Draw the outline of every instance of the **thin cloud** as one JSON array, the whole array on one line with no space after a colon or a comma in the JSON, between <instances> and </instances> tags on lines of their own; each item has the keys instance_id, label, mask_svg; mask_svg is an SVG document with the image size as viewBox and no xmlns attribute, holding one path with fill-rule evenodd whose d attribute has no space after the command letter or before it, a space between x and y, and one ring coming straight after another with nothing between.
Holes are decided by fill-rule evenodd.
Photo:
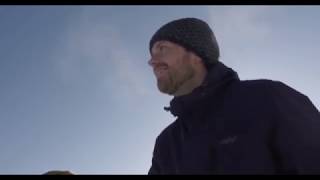
<instances>
[{"instance_id":1,"label":"thin cloud","mask_svg":"<svg viewBox=\"0 0 320 180\"><path fill-rule=\"evenodd\" d=\"M270 28L260 19L265 15L267 11L267 7L259 6L260 7L254 6L243 6L239 7L229 6L227 7L219 7L221 9L209 8L209 12L210 22L221 38L225 41L240 42L244 43L245 41L243 40L252 40L261 41L268 37L270 32ZM242 39L243 41L238 41Z\"/></svg>"},{"instance_id":2,"label":"thin cloud","mask_svg":"<svg viewBox=\"0 0 320 180\"><path fill-rule=\"evenodd\" d=\"M140 70L142 68L133 63L137 61L137 57L134 57L125 43L124 39L122 39L116 26L111 25L108 21L91 12L82 11L76 19L72 19L66 28L66 30L61 36L60 45L56 54L55 58L57 62L60 76L63 82L68 83L81 81L81 77L86 73L97 81L103 87L110 88L116 91L128 91L136 93L138 95L151 94L147 86L144 71Z\"/></svg>"},{"instance_id":3,"label":"thin cloud","mask_svg":"<svg viewBox=\"0 0 320 180\"><path fill-rule=\"evenodd\" d=\"M238 56L252 51L252 48L254 48L265 43L271 35L271 29L266 22L262 20L265 16L269 8L262 6L242 6L238 7L230 6L225 7L208 7L209 23L212 27L216 35L221 48L221 54L222 58L226 58L230 62L236 64L238 63L238 61L234 61ZM233 55L229 53L232 52L237 55Z\"/></svg>"}]
</instances>

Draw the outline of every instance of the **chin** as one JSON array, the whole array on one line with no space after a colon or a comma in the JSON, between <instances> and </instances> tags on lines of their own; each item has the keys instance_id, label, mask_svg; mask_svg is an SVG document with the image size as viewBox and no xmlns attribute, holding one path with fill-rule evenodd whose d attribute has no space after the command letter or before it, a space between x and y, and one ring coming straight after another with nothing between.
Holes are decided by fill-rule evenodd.
<instances>
[{"instance_id":1,"label":"chin","mask_svg":"<svg viewBox=\"0 0 320 180\"><path fill-rule=\"evenodd\" d=\"M172 95L174 95L175 92L170 91L170 89L161 87L158 86L159 91L165 94Z\"/></svg>"},{"instance_id":2,"label":"chin","mask_svg":"<svg viewBox=\"0 0 320 180\"><path fill-rule=\"evenodd\" d=\"M158 79L157 82L157 86L160 92L170 95L173 95L175 92L176 91L172 89L172 84L169 82L165 80L167 79Z\"/></svg>"},{"instance_id":3,"label":"chin","mask_svg":"<svg viewBox=\"0 0 320 180\"><path fill-rule=\"evenodd\" d=\"M163 93L168 94L169 94L168 89L158 85L158 90Z\"/></svg>"}]
</instances>

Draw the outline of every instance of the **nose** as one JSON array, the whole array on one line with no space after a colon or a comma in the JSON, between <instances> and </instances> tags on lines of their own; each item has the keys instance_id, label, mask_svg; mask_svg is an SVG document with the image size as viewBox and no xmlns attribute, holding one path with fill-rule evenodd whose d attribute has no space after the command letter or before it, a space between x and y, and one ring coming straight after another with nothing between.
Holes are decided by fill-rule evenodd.
<instances>
[{"instance_id":1,"label":"nose","mask_svg":"<svg viewBox=\"0 0 320 180\"><path fill-rule=\"evenodd\" d=\"M160 61L155 59L156 58L151 58L148 62L148 64L152 67L153 67L158 64L160 63Z\"/></svg>"}]
</instances>

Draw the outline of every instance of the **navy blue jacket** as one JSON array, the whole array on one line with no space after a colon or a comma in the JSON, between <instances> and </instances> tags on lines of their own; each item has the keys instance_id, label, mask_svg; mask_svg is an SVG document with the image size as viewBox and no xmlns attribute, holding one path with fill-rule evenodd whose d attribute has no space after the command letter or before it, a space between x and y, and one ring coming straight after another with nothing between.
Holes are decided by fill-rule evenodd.
<instances>
[{"instance_id":1,"label":"navy blue jacket","mask_svg":"<svg viewBox=\"0 0 320 180\"><path fill-rule=\"evenodd\" d=\"M264 80L256 80L240 81L236 72L219 62L208 74L203 84L188 95L173 98L170 104L170 112L178 118L160 133L156 140L153 154L152 165L148 174L278 174L320 174L320 113L306 96L278 81Z\"/></svg>"}]
</instances>

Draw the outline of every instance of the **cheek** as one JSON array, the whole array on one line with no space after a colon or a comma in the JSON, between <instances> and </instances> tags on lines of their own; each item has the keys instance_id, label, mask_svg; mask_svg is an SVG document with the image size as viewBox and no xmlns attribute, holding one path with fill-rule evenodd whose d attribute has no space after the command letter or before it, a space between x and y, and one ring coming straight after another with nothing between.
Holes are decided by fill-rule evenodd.
<instances>
[{"instance_id":1,"label":"cheek","mask_svg":"<svg viewBox=\"0 0 320 180\"><path fill-rule=\"evenodd\" d=\"M183 61L183 59L179 57L175 56L171 56L171 57L166 59L165 61L166 65L167 63L169 67L172 67L177 68L182 65Z\"/></svg>"},{"instance_id":2,"label":"cheek","mask_svg":"<svg viewBox=\"0 0 320 180\"><path fill-rule=\"evenodd\" d=\"M174 62L170 64L171 69L178 73L178 72L182 71L185 67L186 65L183 59L175 59L175 60Z\"/></svg>"},{"instance_id":3,"label":"cheek","mask_svg":"<svg viewBox=\"0 0 320 180\"><path fill-rule=\"evenodd\" d=\"M171 74L177 74L177 72L186 64L184 64L185 62L183 61L188 60L178 55L174 55L176 56L167 56L167 57L163 59L163 62L168 66L168 70L169 69Z\"/></svg>"}]
</instances>

